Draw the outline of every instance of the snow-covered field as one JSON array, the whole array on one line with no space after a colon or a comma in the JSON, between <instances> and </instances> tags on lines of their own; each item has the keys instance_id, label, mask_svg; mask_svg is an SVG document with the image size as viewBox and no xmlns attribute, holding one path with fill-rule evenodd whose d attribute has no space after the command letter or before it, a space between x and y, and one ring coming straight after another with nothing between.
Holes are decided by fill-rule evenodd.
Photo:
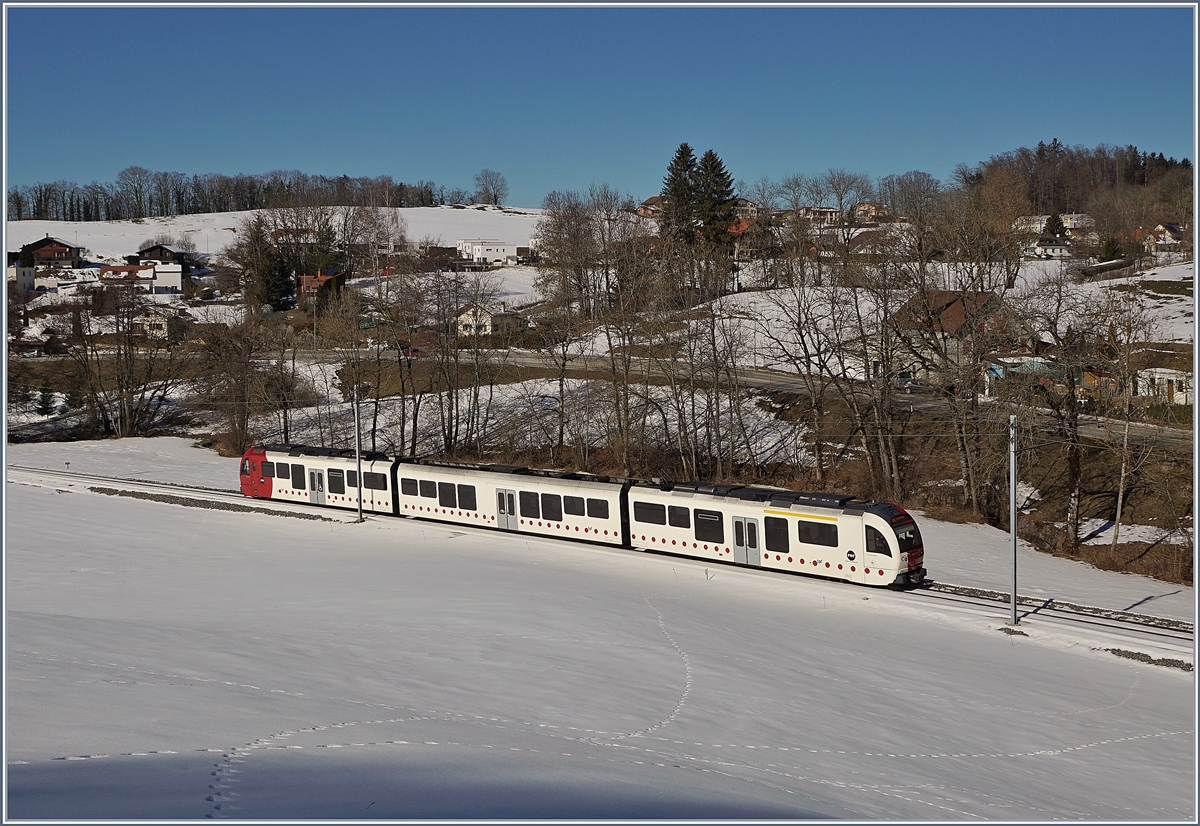
<instances>
[{"instance_id":1,"label":"snow-covered field","mask_svg":"<svg viewBox=\"0 0 1200 826\"><path fill-rule=\"evenodd\" d=\"M76 222L32 220L6 222L7 250L18 250L21 246L50 235L87 249L90 259L122 263L125 256L137 253L141 243L159 235L187 236L200 252L218 255L236 239L236 230L252 212L231 212L148 218L140 221ZM540 216L540 210L524 208L470 207L462 208L444 207L400 208L394 210L405 222L407 239L417 241L426 238L440 238L444 245L453 246L458 239L490 238L525 247Z\"/></svg>"},{"instance_id":2,"label":"snow-covered field","mask_svg":"<svg viewBox=\"0 0 1200 826\"><path fill-rule=\"evenodd\" d=\"M385 518L358 524L199 509L93 494L74 484L33 485L15 474L7 492L7 818L631 818L786 818L1195 820L1193 674L1112 656L1101 638L1044 624L1035 613L1022 621L1023 637L998 633L1007 617L960 613L897 594L638 553ZM237 461L164 439L9 446L8 463L234 488ZM1193 589L1098 571L1020 549L1021 594L1193 620ZM930 575L941 581L1007 590L1008 536L987 527L922 521Z\"/></svg>"}]
</instances>

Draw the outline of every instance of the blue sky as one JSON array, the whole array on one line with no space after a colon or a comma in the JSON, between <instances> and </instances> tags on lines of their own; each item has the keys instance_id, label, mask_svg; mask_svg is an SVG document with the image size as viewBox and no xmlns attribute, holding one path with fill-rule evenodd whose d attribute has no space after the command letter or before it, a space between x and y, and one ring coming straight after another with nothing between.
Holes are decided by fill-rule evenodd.
<instances>
[{"instance_id":1,"label":"blue sky","mask_svg":"<svg viewBox=\"0 0 1200 826\"><path fill-rule=\"evenodd\" d=\"M1193 17L1192 8L405 8L11 8L7 8L7 185L56 180L111 181L128 165L188 173L256 173L291 168L314 174L380 175L470 189L473 174L485 166L506 175L512 205L537 206L547 192L605 182L640 199L656 193L678 143L718 152L735 178L746 180L844 168L876 177L918 169L945 180L956 166L1054 137L1069 145L1126 144L1176 157L1194 158Z\"/></svg>"}]
</instances>

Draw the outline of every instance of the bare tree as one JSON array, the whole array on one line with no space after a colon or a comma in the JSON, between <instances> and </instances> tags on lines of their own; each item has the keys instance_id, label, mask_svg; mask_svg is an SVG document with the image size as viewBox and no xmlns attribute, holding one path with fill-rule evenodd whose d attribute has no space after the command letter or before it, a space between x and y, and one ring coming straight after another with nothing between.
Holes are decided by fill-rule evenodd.
<instances>
[{"instance_id":1,"label":"bare tree","mask_svg":"<svg viewBox=\"0 0 1200 826\"><path fill-rule=\"evenodd\" d=\"M500 205L507 198L509 191L507 182L501 173L486 168L474 175L474 182L476 187L475 198L480 203L494 205Z\"/></svg>"}]
</instances>

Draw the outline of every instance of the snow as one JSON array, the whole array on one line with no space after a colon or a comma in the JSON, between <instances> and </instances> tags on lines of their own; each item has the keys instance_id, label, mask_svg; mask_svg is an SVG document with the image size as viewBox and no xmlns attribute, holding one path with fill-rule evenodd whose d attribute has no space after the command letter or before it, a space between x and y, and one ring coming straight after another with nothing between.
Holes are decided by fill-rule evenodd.
<instances>
[{"instance_id":1,"label":"snow","mask_svg":"<svg viewBox=\"0 0 1200 826\"><path fill-rule=\"evenodd\" d=\"M1089 819L1194 820L1194 683L1191 673L1111 656L1094 638L1025 618L1022 637L997 633L1005 620L917 602L905 595L634 552L382 518L359 524L192 508L88 493L84 484L33 480L12 469L7 493L7 818L32 818L687 818ZM9 446L8 462L225 488L235 486L237 459L219 458L182 438ZM1098 571L1021 548L1022 594L1193 619L1192 589ZM919 516L932 577L1005 591L1008 536L985 526L942 523Z\"/></svg>"},{"instance_id":2,"label":"snow","mask_svg":"<svg viewBox=\"0 0 1200 826\"><path fill-rule=\"evenodd\" d=\"M236 239L236 230L253 212L247 211L149 218L138 221L86 222L69 222L38 220L12 221L7 223L7 248L16 250L49 234L85 248L91 258L123 262L124 256L135 254L142 243L158 235L187 236L201 253L218 254ZM393 210L406 222L408 240L419 241L427 237L441 239L443 245L452 246L456 240L481 237L496 238L511 244L526 246L541 213L536 209L502 207L468 207L460 209L445 207L399 208Z\"/></svg>"}]
</instances>

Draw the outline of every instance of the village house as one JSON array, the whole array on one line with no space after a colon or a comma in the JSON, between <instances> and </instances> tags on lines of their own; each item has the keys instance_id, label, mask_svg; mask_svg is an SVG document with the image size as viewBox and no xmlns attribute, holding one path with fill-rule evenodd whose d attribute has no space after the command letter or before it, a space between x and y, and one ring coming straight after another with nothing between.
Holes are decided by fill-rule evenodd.
<instances>
[{"instance_id":1,"label":"village house","mask_svg":"<svg viewBox=\"0 0 1200 826\"><path fill-rule=\"evenodd\" d=\"M915 294L890 319L891 327L905 343L905 350L910 354L911 363L899 369L908 377L940 382L950 379L952 374L972 362L977 364L982 372L986 369L985 362L998 363L996 355L1005 354L1019 357L1033 354L1035 345L1032 334L1009 312L998 295L992 291L928 290ZM984 353L992 355L990 360L985 360Z\"/></svg>"},{"instance_id":2,"label":"village house","mask_svg":"<svg viewBox=\"0 0 1200 826\"><path fill-rule=\"evenodd\" d=\"M151 306L131 320L132 331L136 334L144 335L149 339L175 344L184 340L193 321L186 311Z\"/></svg>"},{"instance_id":3,"label":"village house","mask_svg":"<svg viewBox=\"0 0 1200 826\"><path fill-rule=\"evenodd\" d=\"M1135 353L1132 358L1133 378L1132 394L1135 398L1166 402L1170 404L1189 405L1194 401L1192 366L1193 344L1160 343L1147 346Z\"/></svg>"},{"instance_id":4,"label":"village house","mask_svg":"<svg viewBox=\"0 0 1200 826\"><path fill-rule=\"evenodd\" d=\"M503 302L499 311L495 313L475 302L470 302L460 310L456 317L456 328L460 336L482 336L518 332L528 327L528 322L520 315L508 309Z\"/></svg>"},{"instance_id":5,"label":"village house","mask_svg":"<svg viewBox=\"0 0 1200 826\"><path fill-rule=\"evenodd\" d=\"M659 195L649 197L639 205L635 211L637 215L649 218L657 218L661 217L663 209L663 196Z\"/></svg>"},{"instance_id":6,"label":"village house","mask_svg":"<svg viewBox=\"0 0 1200 826\"><path fill-rule=\"evenodd\" d=\"M70 269L79 268L83 262L83 247L72 245L66 241L48 235L42 239L23 246L21 252L28 250L33 253L35 267L49 267L57 269Z\"/></svg>"},{"instance_id":7,"label":"village house","mask_svg":"<svg viewBox=\"0 0 1200 826\"><path fill-rule=\"evenodd\" d=\"M1071 257L1071 242L1065 239L1049 236L1041 236L1034 243L1027 246L1022 250L1022 255L1028 259L1053 260L1062 260Z\"/></svg>"}]
</instances>

